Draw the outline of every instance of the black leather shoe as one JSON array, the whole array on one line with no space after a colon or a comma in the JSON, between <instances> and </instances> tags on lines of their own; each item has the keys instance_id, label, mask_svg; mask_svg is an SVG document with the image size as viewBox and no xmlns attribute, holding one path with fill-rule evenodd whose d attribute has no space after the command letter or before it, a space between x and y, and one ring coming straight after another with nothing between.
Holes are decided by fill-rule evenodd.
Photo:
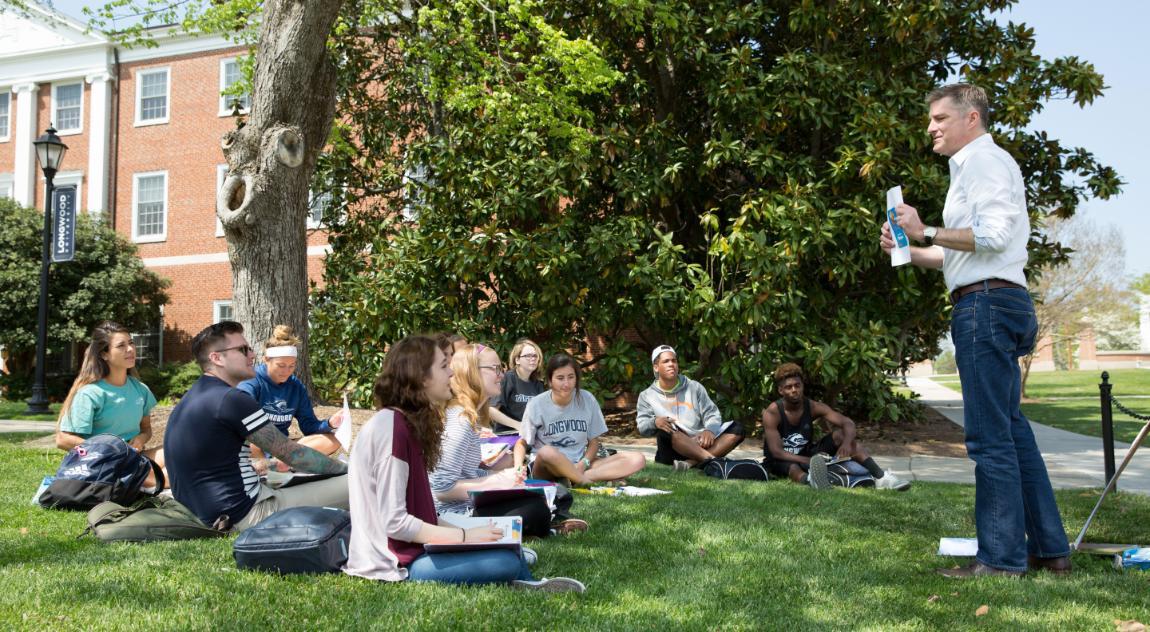
<instances>
[{"instance_id":1,"label":"black leather shoe","mask_svg":"<svg viewBox=\"0 0 1150 632\"><path fill-rule=\"evenodd\" d=\"M1045 570L1058 575L1067 575L1071 573L1072 568L1069 556L1056 557L1052 558L1042 558L1034 556L1028 556L1028 567L1032 570Z\"/></svg>"},{"instance_id":2,"label":"black leather shoe","mask_svg":"<svg viewBox=\"0 0 1150 632\"><path fill-rule=\"evenodd\" d=\"M938 573L946 577L954 579L964 579L982 576L998 576L1019 578L1024 575L1026 571L1014 571L996 568L989 566L977 561L965 567L937 569Z\"/></svg>"}]
</instances>

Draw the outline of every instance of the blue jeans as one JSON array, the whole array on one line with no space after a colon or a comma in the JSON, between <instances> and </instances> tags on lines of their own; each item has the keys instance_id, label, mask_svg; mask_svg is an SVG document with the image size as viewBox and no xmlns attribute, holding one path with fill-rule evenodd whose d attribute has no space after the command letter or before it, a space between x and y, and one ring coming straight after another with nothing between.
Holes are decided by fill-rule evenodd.
<instances>
[{"instance_id":1,"label":"blue jeans","mask_svg":"<svg viewBox=\"0 0 1150 632\"><path fill-rule=\"evenodd\" d=\"M526 563L521 554L510 549L487 549L446 553L425 553L414 560L408 567L408 579L416 581L428 581L458 584L507 583L513 580L531 580L532 576Z\"/></svg>"},{"instance_id":2,"label":"blue jeans","mask_svg":"<svg viewBox=\"0 0 1150 632\"><path fill-rule=\"evenodd\" d=\"M978 541L978 561L998 569L1026 571L1028 554L1044 558L1069 555L1069 546L1046 468L1029 423L1020 410L1021 374L1017 359L1033 349L1038 328L1031 298L1025 290L1014 288L975 291L963 297L953 309L951 327L964 403L965 440L968 454L976 465L975 519Z\"/></svg>"}]
</instances>

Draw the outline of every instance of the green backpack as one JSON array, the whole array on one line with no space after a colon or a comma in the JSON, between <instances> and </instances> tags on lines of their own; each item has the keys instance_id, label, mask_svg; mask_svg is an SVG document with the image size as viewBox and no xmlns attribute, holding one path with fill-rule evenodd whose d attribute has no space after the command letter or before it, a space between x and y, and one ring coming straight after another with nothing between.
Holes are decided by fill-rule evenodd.
<instances>
[{"instance_id":1,"label":"green backpack","mask_svg":"<svg viewBox=\"0 0 1150 632\"><path fill-rule=\"evenodd\" d=\"M103 542L140 542L180 540L226 536L227 529L222 530L204 525L192 511L171 497L156 496L144 498L127 507L111 501L102 502L91 509L87 515L88 526L80 537L90 533Z\"/></svg>"}]
</instances>

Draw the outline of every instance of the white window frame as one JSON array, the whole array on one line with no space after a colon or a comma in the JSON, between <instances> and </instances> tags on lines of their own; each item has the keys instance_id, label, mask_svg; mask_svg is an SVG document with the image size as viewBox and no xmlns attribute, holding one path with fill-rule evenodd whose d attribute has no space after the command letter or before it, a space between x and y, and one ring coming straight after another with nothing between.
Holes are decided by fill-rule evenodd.
<instances>
[{"instance_id":1,"label":"white window frame","mask_svg":"<svg viewBox=\"0 0 1150 632\"><path fill-rule=\"evenodd\" d=\"M166 66L135 69L135 127L164 124L169 123L172 105L171 92L171 68ZM159 118L147 119L142 119L142 102L143 98L142 85L143 76L165 73L165 116Z\"/></svg>"},{"instance_id":2,"label":"white window frame","mask_svg":"<svg viewBox=\"0 0 1150 632\"><path fill-rule=\"evenodd\" d=\"M328 192L317 192L313 190L309 190L308 201L308 211L306 221L306 227L309 231L321 228L324 224L324 218L322 214L323 209L321 207L321 216L319 220L313 219L313 204L319 199L327 198L327 207L330 207L333 196Z\"/></svg>"},{"instance_id":3,"label":"white window frame","mask_svg":"<svg viewBox=\"0 0 1150 632\"><path fill-rule=\"evenodd\" d=\"M219 192L222 188L228 172L228 164L218 164L216 168L217 176L216 182L217 186L216 189L217 195L215 199L218 199ZM224 229L216 211L215 203L212 207L213 216L215 217L215 237L225 237Z\"/></svg>"},{"instance_id":4,"label":"white window frame","mask_svg":"<svg viewBox=\"0 0 1150 632\"><path fill-rule=\"evenodd\" d=\"M0 198L9 198L14 199L14 174L10 173L0 173Z\"/></svg>"},{"instance_id":5,"label":"white window frame","mask_svg":"<svg viewBox=\"0 0 1150 632\"><path fill-rule=\"evenodd\" d=\"M221 94L227 89L226 78L226 72L227 64L232 63L236 63L238 68L238 57L225 58L220 60L219 71L219 108L218 117L225 117L232 116L231 100L235 98ZM251 101L251 94L247 94L248 107L240 107L240 113L245 115L249 113Z\"/></svg>"},{"instance_id":6,"label":"white window frame","mask_svg":"<svg viewBox=\"0 0 1150 632\"><path fill-rule=\"evenodd\" d=\"M53 125L58 125L59 119L57 108L58 104L58 92L60 88L76 85L80 86L79 121L79 127L75 128L63 129L56 127L58 136L74 135L83 133L84 127L84 80L74 80L76 81L56 82L52 84L51 112Z\"/></svg>"},{"instance_id":7,"label":"white window frame","mask_svg":"<svg viewBox=\"0 0 1150 632\"><path fill-rule=\"evenodd\" d=\"M0 142L8 142L10 139L10 132L12 116L12 93L10 89L0 90L0 97L7 100L7 109L6 120L3 125L0 125Z\"/></svg>"},{"instance_id":8,"label":"white window frame","mask_svg":"<svg viewBox=\"0 0 1150 632\"><path fill-rule=\"evenodd\" d=\"M224 307L231 313L229 319L235 318L234 317L233 299L228 299L226 300L214 300L213 303L212 322L213 324L226 320L222 316L221 312Z\"/></svg>"},{"instance_id":9,"label":"white window frame","mask_svg":"<svg viewBox=\"0 0 1150 632\"><path fill-rule=\"evenodd\" d=\"M138 243L149 243L166 241L167 237L169 206L169 199L168 195L170 182L168 172L164 170L162 171L142 172L133 174L131 218L132 232L132 241ZM138 229L139 184L141 179L156 176L163 176L164 187L163 208L163 229L161 234L139 236Z\"/></svg>"}]
</instances>

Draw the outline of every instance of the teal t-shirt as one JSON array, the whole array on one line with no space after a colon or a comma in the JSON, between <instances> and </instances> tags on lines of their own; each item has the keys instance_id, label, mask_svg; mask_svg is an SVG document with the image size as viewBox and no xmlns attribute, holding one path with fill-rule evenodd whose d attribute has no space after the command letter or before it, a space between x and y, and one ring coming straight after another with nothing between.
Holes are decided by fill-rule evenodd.
<instances>
[{"instance_id":1,"label":"teal t-shirt","mask_svg":"<svg viewBox=\"0 0 1150 632\"><path fill-rule=\"evenodd\" d=\"M114 386L103 380L84 386L75 394L68 412L61 422L60 429L86 438L96 434L114 434L128 442L140 433L140 419L150 413L157 403L155 398L148 387L130 375L124 386Z\"/></svg>"}]
</instances>

